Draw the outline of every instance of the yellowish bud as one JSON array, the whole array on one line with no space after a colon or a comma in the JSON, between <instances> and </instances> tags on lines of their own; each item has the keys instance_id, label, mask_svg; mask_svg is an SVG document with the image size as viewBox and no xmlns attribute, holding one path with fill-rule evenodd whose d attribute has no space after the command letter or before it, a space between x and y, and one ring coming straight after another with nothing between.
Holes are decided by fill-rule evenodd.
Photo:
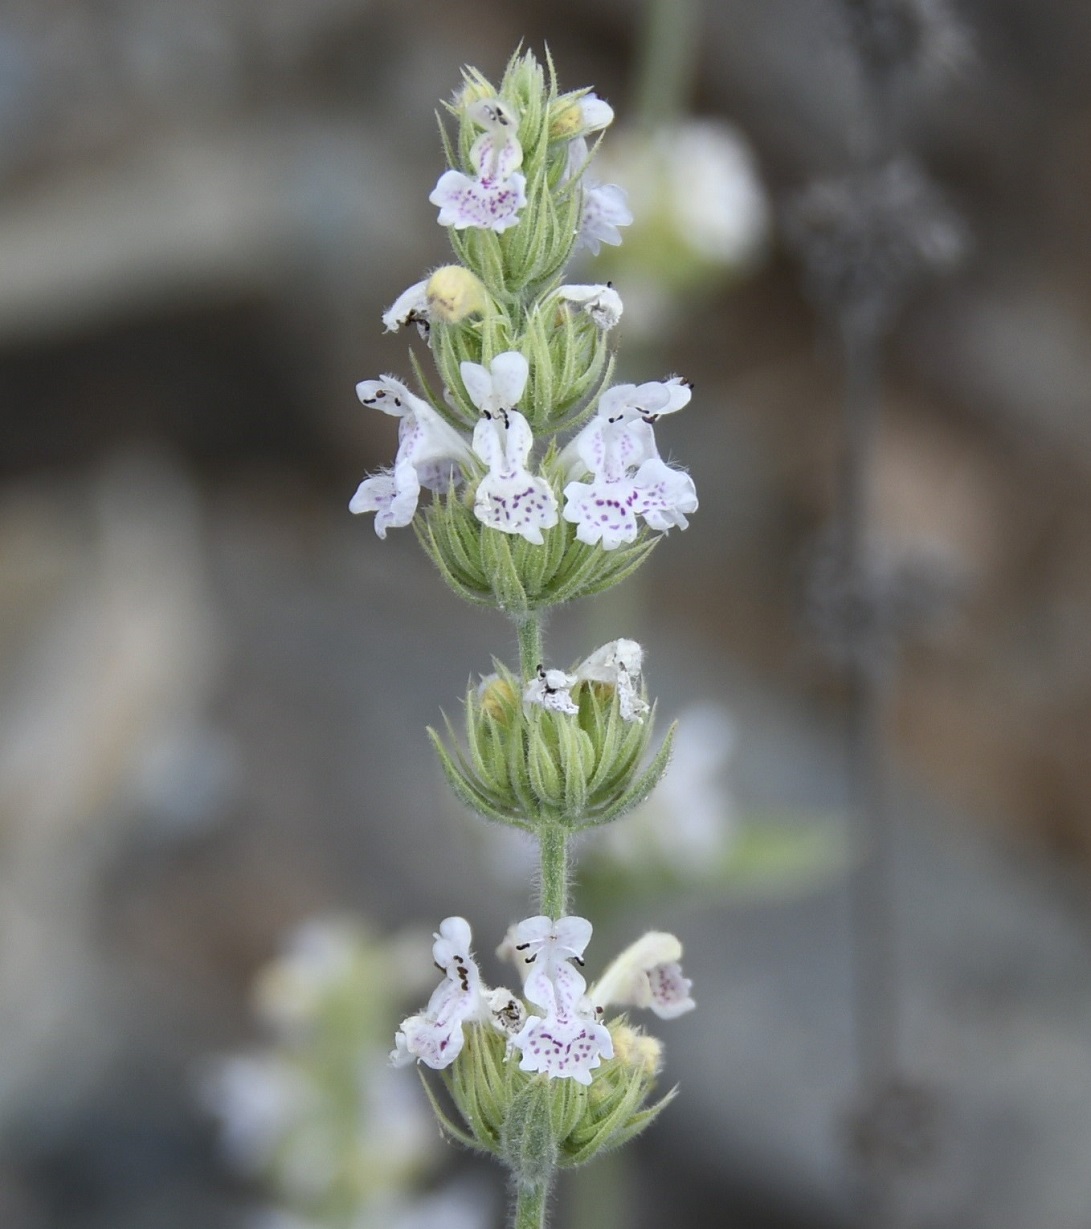
<instances>
[{"instance_id":1,"label":"yellowish bud","mask_svg":"<svg viewBox=\"0 0 1091 1229\"><path fill-rule=\"evenodd\" d=\"M484 78L475 75L466 77L463 86L454 94L453 107L463 110L478 101L485 99L492 99L498 97L495 88Z\"/></svg>"},{"instance_id":2,"label":"yellowish bud","mask_svg":"<svg viewBox=\"0 0 1091 1229\"><path fill-rule=\"evenodd\" d=\"M586 128L580 99L569 99L567 100L558 100L550 117L549 134L551 140L570 139L580 134Z\"/></svg>"},{"instance_id":3,"label":"yellowish bud","mask_svg":"<svg viewBox=\"0 0 1091 1229\"><path fill-rule=\"evenodd\" d=\"M471 315L485 311L487 300L484 285L476 275L467 268L457 265L448 265L437 269L428 280L425 293L431 318L447 324L457 324Z\"/></svg>"},{"instance_id":4,"label":"yellowish bud","mask_svg":"<svg viewBox=\"0 0 1091 1229\"><path fill-rule=\"evenodd\" d=\"M638 1070L647 1077L653 1077L660 1071L662 1064L662 1045L660 1041L625 1023L618 1023L611 1028L615 1057L618 1062L628 1068Z\"/></svg>"},{"instance_id":5,"label":"yellowish bud","mask_svg":"<svg viewBox=\"0 0 1091 1229\"><path fill-rule=\"evenodd\" d=\"M483 680L479 695L482 710L489 716L497 721L508 722L518 703L518 696L510 681L498 674Z\"/></svg>"}]
</instances>

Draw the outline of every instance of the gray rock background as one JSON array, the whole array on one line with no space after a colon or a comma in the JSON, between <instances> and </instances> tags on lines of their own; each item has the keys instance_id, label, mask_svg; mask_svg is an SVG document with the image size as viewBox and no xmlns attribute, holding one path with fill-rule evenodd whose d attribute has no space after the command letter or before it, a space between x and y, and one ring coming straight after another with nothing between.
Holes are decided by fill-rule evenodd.
<instances>
[{"instance_id":1,"label":"gray rock background","mask_svg":"<svg viewBox=\"0 0 1091 1229\"><path fill-rule=\"evenodd\" d=\"M447 253L426 194L439 168L432 110L468 61L495 75L518 40L552 49L565 85L593 84L623 112L632 90L639 6L366 0L87 0L40 5L10 0L0 15L0 1225L14 1229L223 1229L240 1224L254 1196L225 1172L192 1091L195 1063L253 1037L245 987L296 920L346 906L388 929L472 908L477 930L498 932L525 909L525 884L496 879L473 827L445 801L422 731L513 638L503 621L458 605L404 533L383 543L343 509L360 476L386 459L393 436L355 405L355 380L404 366L405 343L380 334L378 311ZM1082 0L958 5L972 54L953 83L906 96L903 138L963 212L974 242L968 265L914 299L888 349L877 485L878 518L891 535L938 544L958 562L962 601L950 618L908 643L894 686L888 736L896 814L898 947L904 1070L934 1098L937 1146L928 1164L897 1178L903 1218L913 1229L1089 1229L1091 1219L1091 964L1088 959L1087 856L1091 846L1091 223L1091 15ZM828 814L843 806L839 688L810 645L800 615L801 568L830 510L840 372L779 244L760 271L700 303L674 328L665 363L696 380L695 405L670 431L670 452L692 470L703 504L689 531L663 544L631 604L562 611L549 631L559 661L624 631L647 646L650 684L668 715L695 698L725 702L739 727L730 785L743 807ZM662 1031L683 1095L628 1163L632 1225L837 1226L854 1223L843 1125L854 1091L845 874L827 873L793 894L637 900L601 929L602 953L652 924L682 933L701 1010ZM730 0L706 6L694 106L745 131L775 199L849 162L861 104L833 0ZM594 1206L593 1179L579 1179L567 1206Z\"/></svg>"}]
</instances>

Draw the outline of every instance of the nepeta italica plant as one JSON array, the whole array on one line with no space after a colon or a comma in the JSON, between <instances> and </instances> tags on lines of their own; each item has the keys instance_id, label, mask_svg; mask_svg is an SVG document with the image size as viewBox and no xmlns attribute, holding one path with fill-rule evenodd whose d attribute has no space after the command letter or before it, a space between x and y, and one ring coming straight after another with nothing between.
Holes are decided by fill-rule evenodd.
<instances>
[{"instance_id":1,"label":"nepeta italica plant","mask_svg":"<svg viewBox=\"0 0 1091 1229\"><path fill-rule=\"evenodd\" d=\"M472 954L470 925L458 916L441 922L432 953L444 977L423 1011L403 1021L392 1057L396 1065L417 1061L442 1073L461 1122L435 1109L450 1137L499 1157L513 1176L516 1227L542 1226L553 1172L625 1142L651 1121L668 1099L646 1104L660 1065L660 1046L607 1009L645 1006L667 1018L692 1008L677 938L652 931L621 955L589 990L580 970L592 923L569 913L569 843L578 832L616 820L647 796L667 766L670 735L647 765L652 715L642 684L642 647L624 637L602 646L569 671L547 665L542 642L543 613L567 600L600 592L622 580L645 560L662 532L685 527L698 502L691 478L659 457L653 423L689 403L692 387L678 376L639 385L612 383L611 333L622 315L622 300L610 286L562 284L565 267L576 248L620 243L619 227L632 221L621 189L588 178L589 140L611 123L612 109L587 89L562 94L531 54L514 56L498 88L472 69L448 109L455 131L440 124L449 165L431 195L458 259L404 292L382 318L390 332L414 324L428 342L442 392L413 358L418 393L390 375L358 385L360 401L399 419L399 447L392 467L363 481L350 504L353 512L374 512L377 534L413 523L422 544L456 594L511 615L518 633L519 666L500 665L467 695L465 739L432 737L447 779L461 801L486 819L535 834L541 853L538 912L513 926L500 950L521 973L520 993L485 987Z\"/></svg>"}]
</instances>

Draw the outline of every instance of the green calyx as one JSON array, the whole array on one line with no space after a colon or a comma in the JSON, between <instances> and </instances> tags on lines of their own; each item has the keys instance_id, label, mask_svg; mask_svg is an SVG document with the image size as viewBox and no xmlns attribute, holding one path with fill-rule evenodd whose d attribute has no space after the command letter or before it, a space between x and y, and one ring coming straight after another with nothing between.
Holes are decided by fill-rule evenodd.
<instances>
[{"instance_id":1,"label":"green calyx","mask_svg":"<svg viewBox=\"0 0 1091 1229\"><path fill-rule=\"evenodd\" d=\"M484 818L534 832L544 825L559 825L571 832L602 825L627 813L647 797L667 768L673 740L673 726L649 764L641 770L651 740L652 722L624 721L614 687L599 683L576 683L571 692L579 713L566 714L523 702L523 682L499 665L497 674L481 688L469 690L466 699L466 742L460 746L448 722L449 749L434 730L429 731L447 781L461 801Z\"/></svg>"},{"instance_id":2,"label":"green calyx","mask_svg":"<svg viewBox=\"0 0 1091 1229\"><path fill-rule=\"evenodd\" d=\"M482 524L474 514L472 491L457 490L437 499L413 522L419 540L447 583L459 596L472 603L497 608L517 619L568 601L600 593L623 581L647 559L659 539L645 531L634 543L606 551L599 545L589 545L576 538L576 526L562 519L544 531L541 546ZM555 478L552 484L556 494L559 483Z\"/></svg>"},{"instance_id":3,"label":"green calyx","mask_svg":"<svg viewBox=\"0 0 1091 1229\"><path fill-rule=\"evenodd\" d=\"M531 1187L546 1184L552 1171L584 1164L598 1154L624 1144L648 1126L674 1097L673 1090L652 1105L645 1104L656 1084L657 1066L622 1038L636 1034L622 1017L609 1023L612 1035L618 1036L617 1054L594 1071L589 1087L570 1079L523 1072L513 1057L507 1057L507 1038L489 1026L475 1025L467 1028L465 1043L457 1060L441 1074L461 1122L452 1121L425 1079L425 1087L439 1123L449 1137L469 1148L499 1157L517 1182Z\"/></svg>"}]
</instances>

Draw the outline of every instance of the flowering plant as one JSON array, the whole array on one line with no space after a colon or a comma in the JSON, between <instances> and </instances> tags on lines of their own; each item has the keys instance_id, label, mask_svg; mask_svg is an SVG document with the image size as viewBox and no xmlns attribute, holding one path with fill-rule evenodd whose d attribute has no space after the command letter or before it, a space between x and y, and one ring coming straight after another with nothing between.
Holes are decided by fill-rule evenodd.
<instances>
[{"instance_id":1,"label":"flowering plant","mask_svg":"<svg viewBox=\"0 0 1091 1229\"><path fill-rule=\"evenodd\" d=\"M611 107L588 90L559 93L553 71L524 53L513 58L497 88L472 69L448 109L455 130L443 136L448 164L430 196L457 258L406 290L382 316L389 332L414 324L427 343L441 383L438 394L414 355L417 392L390 374L358 384L360 402L399 419L398 447L392 466L363 480L349 505L354 513L374 513L376 534L411 525L447 583L465 599L507 612L518 630L519 665L501 664L467 695L465 737L431 735L446 777L460 800L487 820L533 833L541 848L538 911L513 926L498 951L519 971L518 991L486 986L473 953L470 923L460 916L442 920L432 954L443 977L423 1009L402 1021L391 1058L395 1066L418 1063L440 1072L461 1121L454 1121L428 1090L447 1135L500 1158L512 1176L516 1227L543 1226L554 1172L627 1141L651 1121L674 1094L646 1103L660 1068L660 1046L615 1009L646 1008L668 1019L694 1006L680 967L681 945L674 936L651 931L619 956L590 987L581 971L593 926L570 912L569 842L581 831L615 821L647 797L666 768L672 735L649 757L653 710L643 689L643 649L622 636L567 670L546 663L542 637L543 613L566 601L600 592L629 576L671 528L684 529L698 502L692 478L659 455L655 425L690 403L692 386L678 375L637 385L613 383L612 337L624 308L612 286L564 283L564 269L576 248L618 243L631 217L621 188L597 183L589 175L594 141L613 119Z\"/></svg>"}]
</instances>

